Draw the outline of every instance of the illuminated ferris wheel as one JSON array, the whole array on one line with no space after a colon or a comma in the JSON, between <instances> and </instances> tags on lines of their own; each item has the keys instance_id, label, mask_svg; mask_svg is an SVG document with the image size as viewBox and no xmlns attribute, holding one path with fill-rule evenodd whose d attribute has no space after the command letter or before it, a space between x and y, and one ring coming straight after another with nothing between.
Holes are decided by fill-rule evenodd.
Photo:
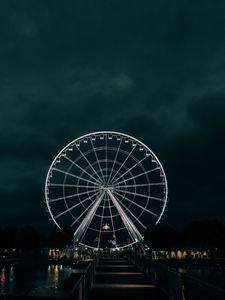
<instances>
[{"instance_id":1,"label":"illuminated ferris wheel","mask_svg":"<svg viewBox=\"0 0 225 300\"><path fill-rule=\"evenodd\" d=\"M74 241L96 249L110 245L118 248L128 246L134 243L143 244L143 235L146 230L159 222L162 217L166 207L168 190L164 169L155 154L145 145L137 139L122 133L107 131L89 133L76 139L64 147L54 159L48 171L45 186L45 199L50 217L60 229L69 226L74 229Z\"/></svg>"}]
</instances>

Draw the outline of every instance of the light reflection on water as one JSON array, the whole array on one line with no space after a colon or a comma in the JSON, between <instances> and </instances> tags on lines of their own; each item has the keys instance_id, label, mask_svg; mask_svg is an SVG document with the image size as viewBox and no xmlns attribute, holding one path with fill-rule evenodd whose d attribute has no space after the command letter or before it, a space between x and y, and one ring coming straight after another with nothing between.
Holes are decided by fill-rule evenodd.
<instances>
[{"instance_id":1,"label":"light reflection on water","mask_svg":"<svg viewBox=\"0 0 225 300\"><path fill-rule=\"evenodd\" d=\"M11 291L14 287L14 271L13 267L7 267L9 268L4 267L2 268L0 268L0 294L6 294Z\"/></svg>"},{"instance_id":2,"label":"light reflection on water","mask_svg":"<svg viewBox=\"0 0 225 300\"><path fill-rule=\"evenodd\" d=\"M0 274L1 281L1 285L2 289L5 289L5 269L4 267L1 271L1 276Z\"/></svg>"},{"instance_id":3,"label":"light reflection on water","mask_svg":"<svg viewBox=\"0 0 225 300\"><path fill-rule=\"evenodd\" d=\"M73 271L70 267L66 266L58 265L34 266L18 266L20 265L12 267L8 266L0 268L0 295L4 295L8 294L13 295L42 295L63 294L62 285L64 279L70 275Z\"/></svg>"}]
</instances>

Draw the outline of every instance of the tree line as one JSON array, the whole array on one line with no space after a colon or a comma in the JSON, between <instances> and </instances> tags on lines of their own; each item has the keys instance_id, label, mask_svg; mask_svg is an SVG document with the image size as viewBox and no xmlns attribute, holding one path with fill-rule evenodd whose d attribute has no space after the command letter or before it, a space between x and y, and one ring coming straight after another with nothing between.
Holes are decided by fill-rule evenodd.
<instances>
[{"instance_id":1,"label":"tree line","mask_svg":"<svg viewBox=\"0 0 225 300\"><path fill-rule=\"evenodd\" d=\"M152 230L146 230L144 237L147 244L149 244L151 248L158 249L189 248L216 248L225 249L225 227L223 223L217 220L203 220L190 223L182 230L168 226L158 225ZM73 233L71 229L66 228L61 231L56 227L54 227L47 233L40 232L31 226L26 226L22 228L19 228L15 226L8 226L8 227L0 229L0 251L7 249L15 249L24 252L35 251L41 248L47 247L50 248L62 248L72 243Z\"/></svg>"},{"instance_id":2,"label":"tree line","mask_svg":"<svg viewBox=\"0 0 225 300\"><path fill-rule=\"evenodd\" d=\"M2 253L7 249L13 250L20 253L25 254L38 252L40 248L63 248L70 244L71 244L73 233L71 230L67 229L60 230L56 227L53 227L47 234L39 231L31 226L28 225L21 228L14 226L9 226L5 228L0 229L0 253Z\"/></svg>"},{"instance_id":3,"label":"tree line","mask_svg":"<svg viewBox=\"0 0 225 300\"><path fill-rule=\"evenodd\" d=\"M158 226L153 229L146 232L145 240L152 246L152 248L159 249L185 248L210 248L208 249L216 248L225 249L225 227L223 223L215 219L207 219L209 220L194 221L188 224L184 229L174 228L167 226Z\"/></svg>"}]
</instances>

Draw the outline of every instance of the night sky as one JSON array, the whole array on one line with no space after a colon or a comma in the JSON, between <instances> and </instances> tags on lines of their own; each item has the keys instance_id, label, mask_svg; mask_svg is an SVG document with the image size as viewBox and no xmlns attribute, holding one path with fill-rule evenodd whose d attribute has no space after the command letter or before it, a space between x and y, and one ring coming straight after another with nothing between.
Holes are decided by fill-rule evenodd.
<instances>
[{"instance_id":1,"label":"night sky","mask_svg":"<svg viewBox=\"0 0 225 300\"><path fill-rule=\"evenodd\" d=\"M73 0L61 1L5 0L0 2L0 131L1 135L0 160L0 197L1 201L0 218L0 226L30 224L37 227L51 226L44 205L44 183L47 170L55 155L69 142L83 134L100 130L110 130L123 132L132 135L143 142L155 152L163 165L168 178L169 192L169 202L164 223L179 228L193 220L215 218L225 221L225 158L225 16L225 0L210 1L204 0L141 1L123 0Z\"/></svg>"}]
</instances>

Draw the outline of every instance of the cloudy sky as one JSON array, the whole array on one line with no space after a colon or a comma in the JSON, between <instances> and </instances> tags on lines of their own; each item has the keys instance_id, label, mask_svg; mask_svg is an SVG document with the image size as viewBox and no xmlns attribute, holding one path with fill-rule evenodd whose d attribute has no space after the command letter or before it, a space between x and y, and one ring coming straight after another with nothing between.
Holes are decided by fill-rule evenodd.
<instances>
[{"instance_id":1,"label":"cloudy sky","mask_svg":"<svg viewBox=\"0 0 225 300\"><path fill-rule=\"evenodd\" d=\"M191 220L207 218L217 218L224 221L225 201L225 22L224 14L225 4L223 0L210 1L206 0L139 1L125 0L75 0L59 1L9 0L0 2L0 132L1 136L0 159L0 204L0 226L31 224L35 226L48 226L49 222L44 206L44 181L50 163L59 150L69 142L83 134L99 130L113 130L130 134L141 140L155 152L163 164L168 178L169 188L169 205L164 224L181 227Z\"/></svg>"}]
</instances>

